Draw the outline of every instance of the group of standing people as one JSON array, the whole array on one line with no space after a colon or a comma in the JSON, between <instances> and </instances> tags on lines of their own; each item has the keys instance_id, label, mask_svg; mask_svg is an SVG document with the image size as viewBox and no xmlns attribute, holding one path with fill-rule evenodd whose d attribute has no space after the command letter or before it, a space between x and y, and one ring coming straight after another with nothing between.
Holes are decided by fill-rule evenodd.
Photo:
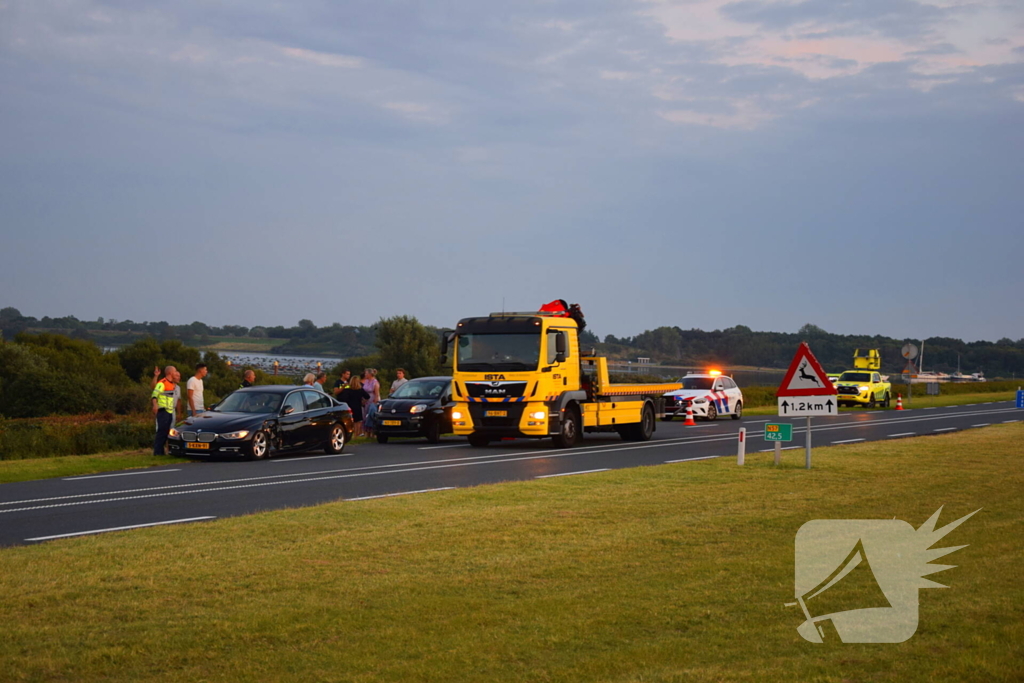
<instances>
[{"instance_id":1,"label":"group of standing people","mask_svg":"<svg viewBox=\"0 0 1024 683\"><path fill-rule=\"evenodd\" d=\"M207 364L199 363L186 385L186 401L181 401L181 373L173 366L167 366L162 370L155 366L151 386L151 404L156 423L156 434L154 442L154 455L163 455L170 430L177 420L202 414L205 410L203 380L208 374ZM352 377L351 370L343 370L335 382L331 392L336 399L347 404L351 410L354 423L354 436L375 436L376 417L381 399L380 383L377 377L377 369L366 367L361 377ZM326 372L306 373L303 384L327 394L323 385L328 380ZM391 394L407 382L404 369L399 368L396 372L397 379L391 384ZM254 370L246 369L240 388L253 386L256 378Z\"/></svg>"}]
</instances>

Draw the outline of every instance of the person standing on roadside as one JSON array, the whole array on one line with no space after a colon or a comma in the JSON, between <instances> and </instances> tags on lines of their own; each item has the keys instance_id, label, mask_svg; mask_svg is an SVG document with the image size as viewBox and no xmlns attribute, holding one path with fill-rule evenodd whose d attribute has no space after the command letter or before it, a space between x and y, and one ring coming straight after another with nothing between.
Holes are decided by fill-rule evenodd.
<instances>
[{"instance_id":1,"label":"person standing on roadside","mask_svg":"<svg viewBox=\"0 0 1024 683\"><path fill-rule=\"evenodd\" d=\"M308 386L315 389L314 384L316 377L313 373L306 373L303 379L303 385Z\"/></svg>"},{"instance_id":2,"label":"person standing on roadside","mask_svg":"<svg viewBox=\"0 0 1024 683\"><path fill-rule=\"evenodd\" d=\"M376 378L377 370L372 368L365 368L362 382L362 388L369 396L365 403L364 411L364 435L371 438L373 437L375 430L377 409L380 401L380 383Z\"/></svg>"},{"instance_id":3,"label":"person standing on roadside","mask_svg":"<svg viewBox=\"0 0 1024 683\"><path fill-rule=\"evenodd\" d=\"M196 370L194 376L188 380L186 388L187 392L188 414L191 417L201 414L205 411L204 400L204 386L203 379L208 373L207 365L203 363L196 364Z\"/></svg>"},{"instance_id":4,"label":"person standing on roadside","mask_svg":"<svg viewBox=\"0 0 1024 683\"><path fill-rule=\"evenodd\" d=\"M243 380L239 388L244 388L253 386L256 378L254 371L250 369L246 369L243 374Z\"/></svg>"},{"instance_id":5,"label":"person standing on roadside","mask_svg":"<svg viewBox=\"0 0 1024 683\"><path fill-rule=\"evenodd\" d=\"M164 370L164 377L155 382L151 396L152 411L156 420L156 431L154 443L154 455L164 455L164 451L169 432L174 422L177 401L176 394L180 396L177 385L180 380L180 374L174 366L167 366Z\"/></svg>"},{"instance_id":6,"label":"person standing on roadside","mask_svg":"<svg viewBox=\"0 0 1024 683\"><path fill-rule=\"evenodd\" d=\"M322 371L317 373L315 381L313 385L314 388L321 392L324 392L323 385L326 381L327 377L327 373Z\"/></svg>"},{"instance_id":7,"label":"person standing on roadside","mask_svg":"<svg viewBox=\"0 0 1024 683\"><path fill-rule=\"evenodd\" d=\"M405 376L405 372L403 368L398 368L396 371L396 379L392 382L389 393L389 396L393 394L402 386L409 381Z\"/></svg>"},{"instance_id":8,"label":"person standing on roadside","mask_svg":"<svg viewBox=\"0 0 1024 683\"><path fill-rule=\"evenodd\" d=\"M335 381L332 392L335 398L339 399L342 392L349 387L351 373L348 369L343 369L340 374L338 379Z\"/></svg>"},{"instance_id":9,"label":"person standing on roadside","mask_svg":"<svg viewBox=\"0 0 1024 683\"><path fill-rule=\"evenodd\" d=\"M340 392L337 399L349 406L354 424L353 437L363 436L363 404L368 400L370 396L363 388L361 380L357 377L351 379L350 384Z\"/></svg>"},{"instance_id":10,"label":"person standing on roadside","mask_svg":"<svg viewBox=\"0 0 1024 683\"><path fill-rule=\"evenodd\" d=\"M173 397L173 413L178 421L184 419L183 412L180 408L181 404L180 372L176 370L173 366L168 366L164 370L164 375L168 367L174 370L175 376L173 379L174 384ZM162 376L159 366L155 366L153 376L150 387L152 391L155 388Z\"/></svg>"}]
</instances>

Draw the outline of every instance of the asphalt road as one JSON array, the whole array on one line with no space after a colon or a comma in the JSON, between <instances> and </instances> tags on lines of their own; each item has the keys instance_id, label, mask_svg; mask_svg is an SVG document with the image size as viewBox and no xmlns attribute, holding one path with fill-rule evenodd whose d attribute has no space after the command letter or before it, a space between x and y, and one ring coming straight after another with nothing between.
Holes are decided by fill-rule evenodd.
<instances>
[{"instance_id":1,"label":"asphalt road","mask_svg":"<svg viewBox=\"0 0 1024 683\"><path fill-rule=\"evenodd\" d=\"M433 447L422 440L348 446L342 455L292 455L259 462L201 462L96 475L0 485L0 547L130 528L191 522L340 500L354 500L418 493L490 483L575 475L636 466L684 462L715 457L735 457L738 428L747 427L747 454L774 448L762 438L764 422L789 421L794 424L794 440L784 446L800 450L785 457L802 463L806 418L778 418L759 416L736 421L726 418L713 423L698 422L696 427L684 427L681 421L659 422L653 440L644 443L624 442L615 434L587 435L582 446L565 450L551 448L550 441L519 440L503 441L486 448L472 448L462 439L449 436ZM902 411L846 412L834 417L812 419L812 447L922 436L1021 420L1024 415L1011 401Z\"/></svg>"}]
</instances>

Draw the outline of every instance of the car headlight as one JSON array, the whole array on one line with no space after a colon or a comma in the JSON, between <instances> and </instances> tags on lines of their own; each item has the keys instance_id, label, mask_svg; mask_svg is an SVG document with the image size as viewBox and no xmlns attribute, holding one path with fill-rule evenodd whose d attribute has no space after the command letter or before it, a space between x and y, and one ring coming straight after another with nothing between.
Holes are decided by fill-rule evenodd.
<instances>
[{"instance_id":1,"label":"car headlight","mask_svg":"<svg viewBox=\"0 0 1024 683\"><path fill-rule=\"evenodd\" d=\"M454 420L460 420L464 417L460 411L455 411L453 410L451 414L451 418Z\"/></svg>"},{"instance_id":2,"label":"car headlight","mask_svg":"<svg viewBox=\"0 0 1024 683\"><path fill-rule=\"evenodd\" d=\"M248 436L249 431L243 430L225 434L218 435L222 438L227 439L242 439Z\"/></svg>"},{"instance_id":3,"label":"car headlight","mask_svg":"<svg viewBox=\"0 0 1024 683\"><path fill-rule=\"evenodd\" d=\"M175 437L173 438L179 437L180 433L176 428L172 427L171 427L168 433L170 437Z\"/></svg>"},{"instance_id":4,"label":"car headlight","mask_svg":"<svg viewBox=\"0 0 1024 683\"><path fill-rule=\"evenodd\" d=\"M410 414L416 414L424 411L429 407L425 404L418 404L413 406L410 410Z\"/></svg>"},{"instance_id":5,"label":"car headlight","mask_svg":"<svg viewBox=\"0 0 1024 683\"><path fill-rule=\"evenodd\" d=\"M692 401L692 403L697 404L703 404L707 402L707 398L697 398Z\"/></svg>"},{"instance_id":6,"label":"car headlight","mask_svg":"<svg viewBox=\"0 0 1024 683\"><path fill-rule=\"evenodd\" d=\"M529 415L530 418L536 420L542 420L547 417L547 413L544 411L536 411Z\"/></svg>"},{"instance_id":7,"label":"car headlight","mask_svg":"<svg viewBox=\"0 0 1024 683\"><path fill-rule=\"evenodd\" d=\"M859 391L862 393L866 392L870 390L870 386L869 386L862 385L858 387Z\"/></svg>"}]
</instances>

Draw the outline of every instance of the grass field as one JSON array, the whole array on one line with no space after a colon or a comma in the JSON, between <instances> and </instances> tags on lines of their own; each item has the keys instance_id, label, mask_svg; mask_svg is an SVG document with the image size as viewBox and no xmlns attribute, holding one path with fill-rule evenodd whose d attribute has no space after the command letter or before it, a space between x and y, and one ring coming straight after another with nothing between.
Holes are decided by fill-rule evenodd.
<instances>
[{"instance_id":1,"label":"grass field","mask_svg":"<svg viewBox=\"0 0 1024 683\"><path fill-rule=\"evenodd\" d=\"M0 551L0 658L4 680L330 681L1015 681L1023 678L1024 594L1019 577L1024 533L1024 423L940 436L816 449L814 471L801 470L802 456L792 456L781 469L771 466L771 454L752 455L743 469L728 458L369 501L339 503L199 524L78 538ZM930 577L951 588L920 590L920 626L914 638L896 645L810 644L797 635L800 612L782 605L793 600L793 541L798 527L812 519L898 518L919 526L942 504L941 524L983 508L942 543L969 546L941 561L958 567Z\"/></svg>"}]
</instances>

